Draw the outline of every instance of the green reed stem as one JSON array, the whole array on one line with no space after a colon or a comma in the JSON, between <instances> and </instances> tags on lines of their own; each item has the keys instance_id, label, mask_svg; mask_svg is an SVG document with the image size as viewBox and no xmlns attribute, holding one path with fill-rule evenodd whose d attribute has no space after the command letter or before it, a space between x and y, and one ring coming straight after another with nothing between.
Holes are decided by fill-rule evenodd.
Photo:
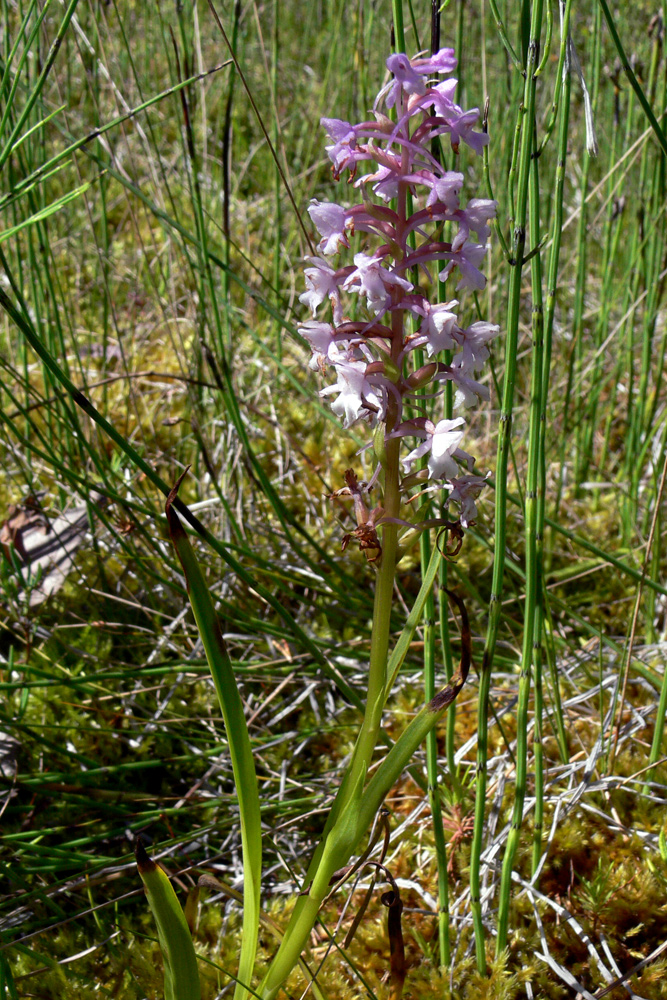
<instances>
[{"instance_id":1,"label":"green reed stem","mask_svg":"<svg viewBox=\"0 0 667 1000\"><path fill-rule=\"evenodd\" d=\"M450 963L451 950L450 943L450 924L446 840L442 818L441 794L439 780L439 770L437 733L434 727L428 734L426 740L426 755L429 803L431 811L438 879L438 928L439 962L441 968L447 968ZM432 588L426 600L423 623L424 637L424 688L425 698L428 703L434 697L436 689L435 622L435 601ZM431 555L430 539L427 532L423 532L420 541L421 559L423 570L428 566ZM448 607L440 608L440 613L447 617ZM447 562L443 558L441 566Z\"/></svg>"},{"instance_id":2,"label":"green reed stem","mask_svg":"<svg viewBox=\"0 0 667 1000\"><path fill-rule=\"evenodd\" d=\"M632 88L636 95L650 125L661 147L663 154L667 156L667 139L655 116L642 88L635 75L625 52L612 15L606 0L599 0L600 5L624 71Z\"/></svg>"},{"instance_id":3,"label":"green reed stem","mask_svg":"<svg viewBox=\"0 0 667 1000\"><path fill-rule=\"evenodd\" d=\"M392 0L393 30L394 28L394 47L396 52L405 52L405 37L403 11L403 0Z\"/></svg>"},{"instance_id":4,"label":"green reed stem","mask_svg":"<svg viewBox=\"0 0 667 1000\"><path fill-rule=\"evenodd\" d=\"M442 816L440 774L437 733L434 727L426 736L427 787L431 813L438 878L438 927L439 963L441 968L448 967L450 960L450 925L446 839ZM423 622L424 646L424 691L426 703L432 699L436 690L436 650L435 603L432 584L424 601ZM439 597L440 629L444 656L447 681L452 678L451 647L449 640L448 615L449 611L444 589L447 579L447 559L438 559L440 580ZM429 533L424 530L420 535L420 552L422 587L428 578L432 559L437 553L432 548ZM447 746L453 746L453 730L449 724L455 703L448 708L447 731ZM445 416L451 416L451 382L446 386L445 397L449 397L449 409L445 406ZM429 499L423 497L421 507L426 518L431 504ZM451 778L455 778L452 753L451 762L448 754L448 768ZM423 362L417 351L417 366ZM392 684L393 677L391 672L387 683Z\"/></svg>"},{"instance_id":5,"label":"green reed stem","mask_svg":"<svg viewBox=\"0 0 667 1000\"><path fill-rule=\"evenodd\" d=\"M651 303L659 284L655 267L655 244L659 242L661 258L663 245L660 239L660 219L652 223L640 219L635 234L637 260L633 268L631 284L632 293L630 314L626 320L628 372L626 376L628 389L627 430L623 479L629 482L625 506L625 537L628 541L635 533L639 508L638 486L641 475L642 463L638 461L646 402L646 392L651 361L650 346L652 338ZM653 160L653 143L644 142L640 162L638 199L640 204L654 206L658 175ZM655 43L647 87L650 95L654 89L658 65ZM639 393L634 392L635 371L638 377ZM637 355L641 361L637 367Z\"/></svg>"},{"instance_id":6,"label":"green reed stem","mask_svg":"<svg viewBox=\"0 0 667 1000\"><path fill-rule=\"evenodd\" d=\"M600 468L604 469L606 465L606 447L604 438L599 454L595 457L595 437L599 432L598 408L604 389L608 389L609 377L605 370L605 353L603 345L606 334L611 325L611 314L614 297L614 288L617 278L612 264L616 257L621 236L627 231L621 223L614 198L614 191L617 181L614 171L610 171L607 192L608 207L604 231L602 265L600 271L603 283L600 298L600 311L596 323L594 364L590 377L590 390L584 419L586 427L583 446L586 463L590 463L596 457ZM619 108L618 104L619 90L614 86L611 137L609 145L608 164L613 164L617 161L620 136ZM588 476L588 464L583 466L582 479Z\"/></svg>"},{"instance_id":7,"label":"green reed stem","mask_svg":"<svg viewBox=\"0 0 667 1000\"><path fill-rule=\"evenodd\" d=\"M531 665L534 669L534 732L533 736L535 785L535 811L533 841L534 858L533 873L541 852L542 825L544 812L543 735L543 698L541 661L543 578L542 553L542 538L543 526L540 522L540 508L544 486L540 472L545 466L545 437L542 431L545 406L544 394L548 387L544 378L544 322L541 255L537 252L531 260L531 283L533 302L533 350L531 368L531 398L529 428L529 448L525 506L526 572L525 626L522 653L522 671L527 672L526 701L526 719L527 723ZM540 208L539 157L535 156L532 164L530 190L530 236L532 249L540 243ZM517 746L517 761L521 760L521 751L527 751L527 728ZM525 796L526 762L522 762ZM523 809L523 800L520 812L516 809L520 826ZM517 768L517 800L519 796L519 772ZM522 706L520 701L519 716L522 720Z\"/></svg>"},{"instance_id":8,"label":"green reed stem","mask_svg":"<svg viewBox=\"0 0 667 1000\"><path fill-rule=\"evenodd\" d=\"M532 8L530 36L526 50L524 93L520 113L522 124L518 162L515 227L512 242L512 257L509 281L505 365L496 469L496 498L494 560L488 625L484 653L483 672L490 673L500 625L501 603L505 557L505 529L507 498L507 475L517 363L517 348L521 298L521 283L524 260L531 160L534 144L535 107L537 79L534 73L540 62L540 39L544 0L536 0ZM476 831L471 859L471 889L475 930L477 963L480 972L486 971L480 897L479 868L481 853L481 836L486 789L486 760L480 761L478 751L478 780L475 821ZM499 901L497 955L505 949L507 940L511 868L518 834L518 828L513 838L511 833L505 856ZM488 713L488 691L485 704L480 697L478 728ZM526 687L530 677L524 677L522 687ZM523 626L532 630L532 619ZM517 764L517 796L520 782Z\"/></svg>"},{"instance_id":9,"label":"green reed stem","mask_svg":"<svg viewBox=\"0 0 667 1000\"><path fill-rule=\"evenodd\" d=\"M542 377L541 406L539 425L540 444L539 451L539 480L536 519L536 557L541 579L539 584L544 594L536 609L536 635L541 636L544 623L548 626L545 637L552 687L552 694L556 725L556 735L563 763L569 759L567 739L555 656L550 654L551 618L544 582L544 536L546 516L546 499L547 479L546 456L547 408L551 379L551 364L560 254L562 237L565 173L569 135L569 121L572 79L567 55L570 15L572 0L567 0L563 17L559 70L563 74L559 104L560 117L557 164L553 205L553 217L551 247L548 263ZM536 714L538 709L537 702L542 696L541 681L542 659L540 646L536 662ZM533 872L537 864L537 831L541 821L536 805L535 838L533 860ZM541 737L542 718L540 712L539 721L540 728L539 745L541 751ZM539 669L540 684L538 692L537 675Z\"/></svg>"},{"instance_id":10,"label":"green reed stem","mask_svg":"<svg viewBox=\"0 0 667 1000\"><path fill-rule=\"evenodd\" d=\"M646 191L645 200L650 206L650 221L645 221L646 241L643 249L645 261L645 297L642 310L641 349L636 352L641 354L637 400L627 446L630 460L627 464L630 481L630 493L636 520L639 514L640 490L645 468L645 460L638 460L647 441L655 437L656 429L651 426L655 409L654 402L660 394L654 387L661 383L654 380L657 330L661 322L661 307L666 279L661 273L664 263L665 230L664 215L665 179L665 157L660 155L656 164L653 144L647 143L644 152L646 160ZM654 38L647 90L650 98L657 108L656 93L662 60L662 39ZM645 536L648 526L649 510L648 504L641 533ZM664 108L664 88L659 100Z\"/></svg>"},{"instance_id":11,"label":"green reed stem","mask_svg":"<svg viewBox=\"0 0 667 1000\"><path fill-rule=\"evenodd\" d=\"M275 150L279 150L281 141L280 128L280 120L278 112L278 83L280 47L280 35L279 31L281 8L280 0L273 0L273 13L271 55L271 83L272 103L275 110L272 123L272 138ZM274 160L274 216L273 223L277 237L274 244L273 263L273 288L280 288L282 276L282 241L280 236L282 223L282 175ZM276 352L279 360L282 360L282 325L276 322Z\"/></svg>"},{"instance_id":12,"label":"green reed stem","mask_svg":"<svg viewBox=\"0 0 667 1000\"><path fill-rule=\"evenodd\" d=\"M531 369L528 450L528 465L525 498L525 589L523 638L520 677L518 689L515 792L511 824L503 860L499 895L497 956L506 946L512 870L519 843L527 784L528 748L528 723L534 643L539 646L540 637L534 633L541 593L540 583L541 573L537 558L537 530L538 496L541 439L540 430L543 384L543 316L541 259L538 252L531 257L533 341ZM538 247L540 236L540 201L538 159L534 157L530 160L529 182L529 221L531 249ZM533 123L532 136L535 151L535 123Z\"/></svg>"},{"instance_id":13,"label":"green reed stem","mask_svg":"<svg viewBox=\"0 0 667 1000\"><path fill-rule=\"evenodd\" d=\"M577 445L574 460L578 463L574 473L577 486L581 481L581 470L580 466L583 447L582 437L585 394L576 392L576 386L581 379L584 362L584 321L585 299L587 292L589 243L587 230L588 226L588 205L586 200L589 184L590 158L586 156L583 164L579 186L580 207L577 230L576 245L578 249L572 323L572 339L568 371L568 380L565 395L564 409L565 430L562 435L559 466L563 471L567 465L568 455L572 448L572 437L574 433ZM559 485L554 517L559 517L564 475L559 478Z\"/></svg>"}]
</instances>

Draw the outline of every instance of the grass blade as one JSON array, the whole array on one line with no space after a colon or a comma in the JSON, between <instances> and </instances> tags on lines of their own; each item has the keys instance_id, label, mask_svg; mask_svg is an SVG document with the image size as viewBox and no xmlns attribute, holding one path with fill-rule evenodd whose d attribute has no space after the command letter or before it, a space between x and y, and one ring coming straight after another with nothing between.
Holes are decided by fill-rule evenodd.
<instances>
[{"instance_id":1,"label":"grass blade","mask_svg":"<svg viewBox=\"0 0 667 1000\"><path fill-rule=\"evenodd\" d=\"M212 600L188 537L172 505L183 477L181 477L167 499L165 508L170 535L184 572L191 604L207 657L225 723L239 805L243 851L244 887L244 910L243 933L235 998L241 1000L249 994L244 983L250 984L255 960L260 920L260 904L262 853L260 803L255 766L243 706L230 660Z\"/></svg>"},{"instance_id":2,"label":"grass blade","mask_svg":"<svg viewBox=\"0 0 667 1000\"><path fill-rule=\"evenodd\" d=\"M149 857L139 839L136 844L136 857L138 869L147 892L149 904L157 925L159 941L164 961L164 980L165 1000L200 1000L201 994L196 955L186 919L175 892L168 877L158 864Z\"/></svg>"}]
</instances>

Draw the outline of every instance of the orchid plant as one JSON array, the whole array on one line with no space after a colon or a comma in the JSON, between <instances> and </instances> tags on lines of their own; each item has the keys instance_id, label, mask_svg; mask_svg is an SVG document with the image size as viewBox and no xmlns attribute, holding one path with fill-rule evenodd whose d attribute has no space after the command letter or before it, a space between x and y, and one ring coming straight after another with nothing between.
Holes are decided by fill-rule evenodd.
<instances>
[{"instance_id":1,"label":"orchid plant","mask_svg":"<svg viewBox=\"0 0 667 1000\"><path fill-rule=\"evenodd\" d=\"M429 385L433 395L443 395L443 383L453 382L456 406L471 407L490 394L476 378L489 355L487 344L498 332L498 327L483 321L460 327L455 310L459 301L432 302L424 286L436 287L429 269L436 261L441 284L458 269L457 289L483 289L486 280L480 270L496 202L475 197L462 206L463 173L444 169L434 151L440 136L448 135L455 155L462 141L479 154L488 141L487 133L473 130L480 111L464 111L453 101L458 80L448 75L456 68L454 51L444 48L431 57L410 59L398 53L386 60L391 79L379 93L373 109L374 119L354 125L337 119L321 119L332 144L326 146L336 180L347 170L354 187L364 192L362 203L346 208L336 203L313 201L308 211L321 237L318 248L323 256L307 257L306 289L299 299L310 308L313 317L298 328L313 350L311 367L326 373L332 368L337 381L321 390L322 397L335 396L331 407L347 426L362 420L381 430L374 440L378 464L370 484L384 475L384 506L373 512L372 527L406 524L399 516L400 498L414 499L414 488L428 479L428 489L446 488L446 502L458 505L460 525L465 528L476 516L475 501L486 481L473 473L474 459L460 448L466 423L461 415L435 421L418 413ZM349 246L354 233L367 233L369 245L353 255L353 263L336 267L329 261ZM399 444L414 437L421 441L399 460ZM332 320L317 318L319 309L328 299ZM365 300L365 306L346 302L353 295ZM371 169L357 177L358 166L368 162ZM429 77L447 75L446 80L429 85ZM369 549L369 531L359 540ZM335 495L355 494L350 486ZM427 455L426 468L415 467ZM448 351L450 363L438 359ZM379 541L373 558L381 558Z\"/></svg>"},{"instance_id":2,"label":"orchid plant","mask_svg":"<svg viewBox=\"0 0 667 1000\"><path fill-rule=\"evenodd\" d=\"M394 892L389 904L395 934L401 906L393 880L380 861L367 860L381 833L376 833L358 860L350 864L394 783L465 682L470 664L470 643L464 604L450 593L462 617L462 656L458 670L413 719L395 745L381 731L382 717L391 689L433 587L442 554L435 547L411 614L390 654L390 621L400 532L445 527L460 547L464 529L475 521L477 498L486 480L474 472L474 459L460 448L466 424L464 416L433 418L433 409L448 396L446 383L452 383L455 407L469 407L488 397L488 389L477 380L499 328L484 321L461 327L455 311L459 301L433 302L427 293L436 266L441 285L457 272L456 290L484 288L485 279L480 269L496 203L474 198L462 206L463 173L444 169L437 154L440 137L448 136L454 155L463 141L479 155L489 138L475 129L479 110L463 111L455 102L454 51L445 47L429 58L393 54L386 62L391 77L376 98L372 119L356 125L327 117L321 121L331 141L327 148L336 178L349 171L351 185L365 193L362 202L352 207L314 201L308 211L321 237L318 256L307 257L306 289L300 298L313 315L298 328L313 350L312 368L335 375L335 381L321 390L346 427L360 420L375 429L373 444L376 466L368 483L349 469L343 486L333 496L352 499L357 526L343 541L357 540L376 571L373 626L364 716L351 758L330 810L323 837L311 861L279 947L261 983L254 988L251 982L260 923L261 855L259 796L243 708L214 610L188 540L175 512L177 485L166 504L170 532L187 578L190 597L211 667L226 724L240 805L244 862L244 926L235 1000L254 994L266 1000L274 998L301 957L324 900L355 871L367 864L382 869ZM419 520L402 508L424 492L445 489L444 507L457 505L456 519ZM349 248L354 234L366 234L364 247L354 254L352 264L333 265L332 258ZM154 899L167 891L142 856L139 867L145 880L153 879ZM389 749L369 776L380 735ZM369 496L374 488L382 489L382 500L372 505ZM182 926L172 955L182 955ZM331 311L330 319L317 318L325 303ZM165 902L165 921L175 919ZM401 954L395 937L391 956ZM358 175L360 163L372 168Z\"/></svg>"}]
</instances>

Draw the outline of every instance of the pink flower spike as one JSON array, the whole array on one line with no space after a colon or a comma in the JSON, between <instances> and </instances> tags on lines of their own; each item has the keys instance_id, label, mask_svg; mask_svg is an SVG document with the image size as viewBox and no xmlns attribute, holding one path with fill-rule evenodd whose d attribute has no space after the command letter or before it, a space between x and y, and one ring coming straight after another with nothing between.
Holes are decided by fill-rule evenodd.
<instances>
[{"instance_id":1,"label":"pink flower spike","mask_svg":"<svg viewBox=\"0 0 667 1000\"><path fill-rule=\"evenodd\" d=\"M496 203L486 199L465 200L462 192L468 176L461 170L446 170L432 146L448 135L456 154L462 141L479 153L489 141L479 130L479 110L463 110L456 102L455 57L453 49L442 49L433 55L394 53L386 61L388 73L367 120L357 123L322 117L335 178L349 170L349 190L364 192L353 207L313 200L308 210L319 235L318 251L305 262L305 289L298 297L313 317L298 328L314 352L310 364L322 373L333 367L335 383L320 390L346 427L360 420L380 427L385 439L409 438L401 447L402 463L408 474L401 487L406 491L430 477L432 490L449 480L449 497L464 526L476 517L475 501L484 481L473 475L475 461L460 446L466 424L462 417L438 419L447 381L455 384L455 405L471 406L490 395L486 379L478 373L489 356L489 342L499 331L493 324L477 321L464 330L457 325L457 299L438 303L432 284L438 272L444 281L458 267L457 288L483 289L486 282L482 269ZM387 516L377 504L375 520L359 527L370 530L363 537L367 542ZM403 418L403 409L410 404L423 414L433 400L433 417ZM331 322L318 322L318 315L329 312L328 299L332 306ZM345 248L349 251L344 263L330 257ZM353 263L347 263L358 246L351 236L363 238ZM397 509L391 523L402 523ZM428 522L428 528L443 522L437 519ZM415 462L425 467L414 472Z\"/></svg>"}]
</instances>

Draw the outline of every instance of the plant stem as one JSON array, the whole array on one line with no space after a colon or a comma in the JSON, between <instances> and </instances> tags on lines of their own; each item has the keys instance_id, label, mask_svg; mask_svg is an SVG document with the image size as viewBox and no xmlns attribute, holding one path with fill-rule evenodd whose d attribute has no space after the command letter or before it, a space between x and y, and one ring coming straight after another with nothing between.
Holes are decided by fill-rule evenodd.
<instances>
[{"instance_id":1,"label":"plant stem","mask_svg":"<svg viewBox=\"0 0 667 1000\"><path fill-rule=\"evenodd\" d=\"M481 672L478 714L478 742L475 823L471 854L471 903L475 936L477 968L481 975L486 973L485 937L482 917L480 871L485 809L487 724L491 672L500 623L502 590L504 574L508 460L510 451L512 415L517 364L517 349L521 296L521 283L526 237L526 224L531 156L534 146L533 141L536 83L535 70L539 64L540 35L543 5L542 0L537 0L533 6L529 43L526 47L526 67L523 100L520 110L521 128L515 214L509 284L505 365L496 469L495 528L494 559L487 634ZM499 920L497 951L502 951L506 944L509 894L506 890Z\"/></svg>"},{"instance_id":2,"label":"plant stem","mask_svg":"<svg viewBox=\"0 0 667 1000\"><path fill-rule=\"evenodd\" d=\"M504 572L504 528L506 504L507 468L516 367L516 355L521 295L521 279L526 236L525 231L531 163L534 141L536 82L535 70L540 62L540 34L542 23L543 1L536 0L532 9L529 43L526 52L526 67L523 104L523 129L518 170L516 223L513 242L513 255L514 265L511 271L508 308L506 366L501 414L501 425L496 480L500 488L496 497L496 538L490 619L485 650L487 669L491 668L500 619L500 597ZM499 899L496 950L497 956L505 949L507 940L512 867L518 843L519 827L523 806L521 787L524 779L523 742L517 749L517 769L515 807L504 859ZM529 662L523 661L520 683L520 702L526 712L530 675ZM531 611L531 618L524 622L524 628L530 631L531 646L534 620ZM518 721L518 736L525 742L525 721Z\"/></svg>"},{"instance_id":3,"label":"plant stem","mask_svg":"<svg viewBox=\"0 0 667 1000\"><path fill-rule=\"evenodd\" d=\"M566 54L568 42L570 14L572 0L567 0L562 20L561 55L559 59L559 69L563 76L559 105L560 109L560 119L558 143L558 161L555 186L551 249L547 272L547 287L544 332L540 425L540 459L536 533L537 537L537 556L541 579L542 598L537 609L536 634L540 635L546 625L545 635L547 658L549 664L556 725L556 734L563 763L569 759L568 746L552 639L551 617L544 580L544 535L546 520L546 495L547 481L546 458L547 407L551 374L551 363L560 253L562 236L565 169L569 136L569 120L572 76L566 69ZM536 865L537 839L535 839L533 871ZM537 689L537 672L542 666L540 652L540 662L536 664L536 693ZM538 817L536 812L536 828L538 824Z\"/></svg>"},{"instance_id":4,"label":"plant stem","mask_svg":"<svg viewBox=\"0 0 667 1000\"><path fill-rule=\"evenodd\" d=\"M450 963L449 906L446 842L442 819L441 796L440 792L437 735L435 728L429 732L426 741L426 751L429 803L431 812L438 879L438 926L439 964L441 968L448 968ZM429 702L435 694L435 603L432 589L426 601L424 612L424 688L426 701ZM430 562L431 552L430 540L427 532L423 532L420 542L422 567L424 571ZM448 612L447 605L444 601L440 609L446 619ZM443 558L441 565L447 563Z\"/></svg>"},{"instance_id":5,"label":"plant stem","mask_svg":"<svg viewBox=\"0 0 667 1000\"><path fill-rule=\"evenodd\" d=\"M330 880L335 871L345 865L358 845L373 817L368 817L368 823L359 823L359 809L364 790L365 779L376 745L384 706L392 598L395 574L397 539L397 525L384 525L382 559L376 582L367 702L364 718L347 772L334 801L322 840L311 862L306 877L307 889L298 899L280 947L259 990L260 996L266 1000L275 996L301 955L314 924L321 905L330 888ZM399 440L393 439L386 442L384 507L390 517L399 505Z\"/></svg>"}]
</instances>

